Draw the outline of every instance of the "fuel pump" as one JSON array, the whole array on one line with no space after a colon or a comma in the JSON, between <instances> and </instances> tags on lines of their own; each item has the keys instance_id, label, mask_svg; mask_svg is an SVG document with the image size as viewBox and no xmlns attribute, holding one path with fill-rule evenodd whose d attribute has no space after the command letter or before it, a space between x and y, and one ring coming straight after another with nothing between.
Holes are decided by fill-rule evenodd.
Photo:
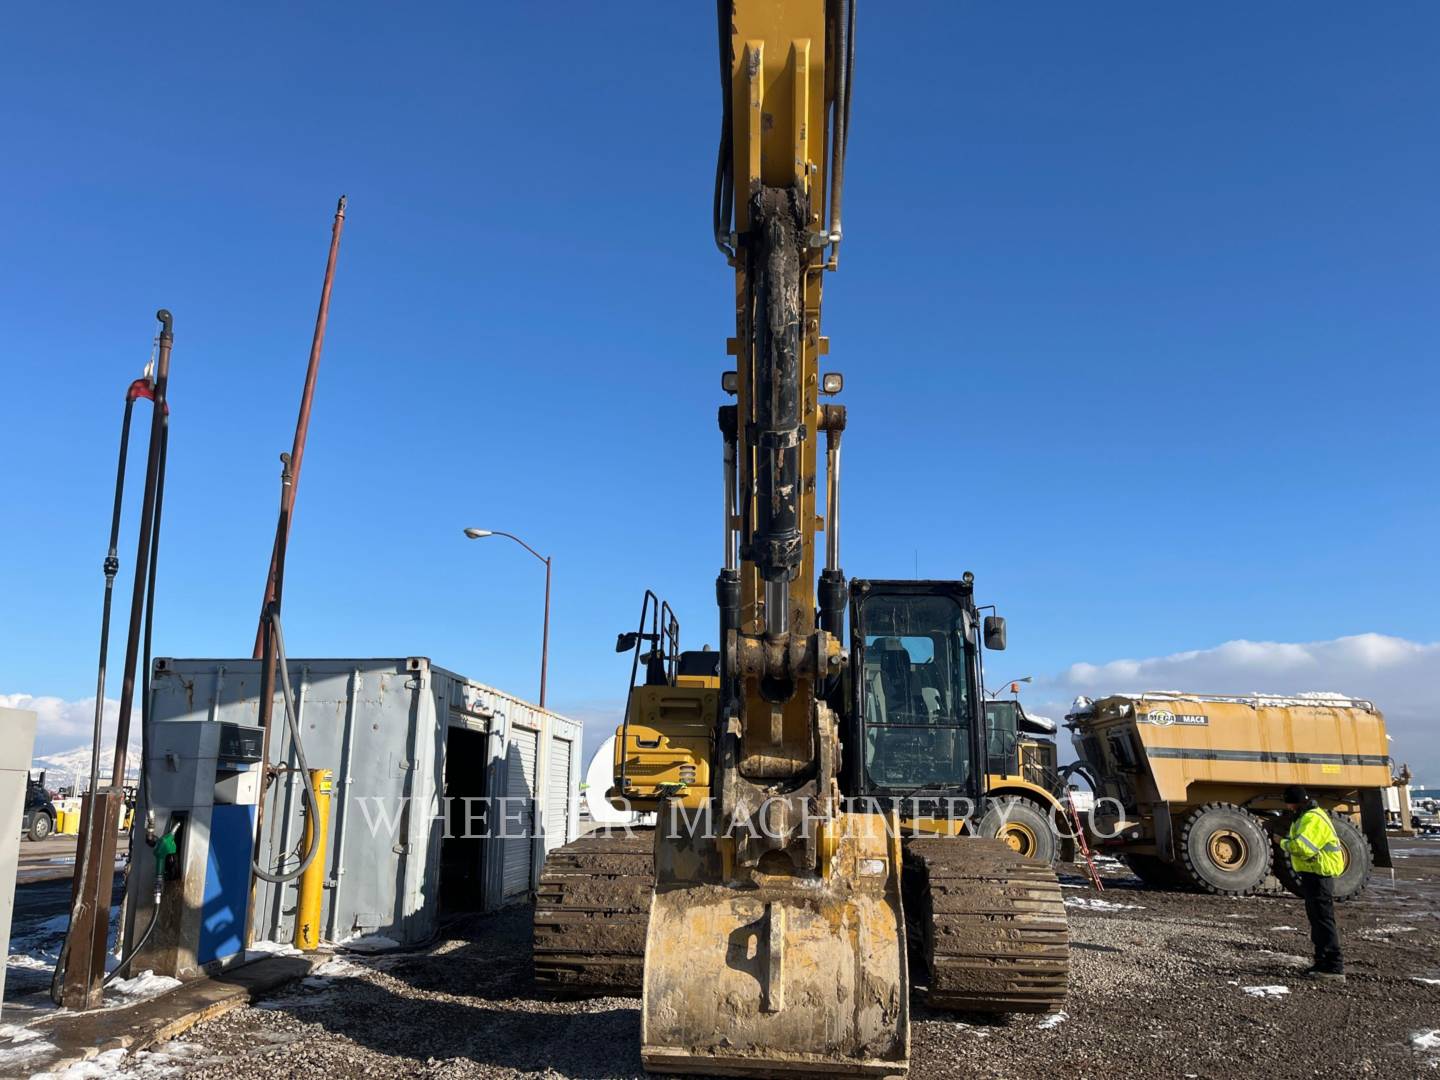
<instances>
[{"instance_id":1,"label":"fuel pump","mask_svg":"<svg viewBox=\"0 0 1440 1080\"><path fill-rule=\"evenodd\" d=\"M131 900L127 908L126 941L138 941L130 969L148 968L160 974L182 977L228 963L243 953L250 896L250 866L259 791L262 732L258 726L203 720L154 721L145 760L152 810L160 838L152 852L140 836L132 844Z\"/></svg>"}]
</instances>

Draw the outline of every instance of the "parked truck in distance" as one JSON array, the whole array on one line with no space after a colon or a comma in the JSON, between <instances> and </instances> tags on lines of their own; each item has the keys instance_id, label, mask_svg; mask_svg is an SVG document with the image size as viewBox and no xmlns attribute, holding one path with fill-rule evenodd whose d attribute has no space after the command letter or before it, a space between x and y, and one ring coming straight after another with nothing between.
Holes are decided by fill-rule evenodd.
<instances>
[{"instance_id":1,"label":"parked truck in distance","mask_svg":"<svg viewBox=\"0 0 1440 1080\"><path fill-rule=\"evenodd\" d=\"M27 773L27 785L21 825L22 836L33 841L44 840L55 831L57 811L53 801L45 785L46 774L43 770L37 779L33 774Z\"/></svg>"},{"instance_id":2,"label":"parked truck in distance","mask_svg":"<svg viewBox=\"0 0 1440 1080\"><path fill-rule=\"evenodd\" d=\"M1290 697L1209 695L1170 691L1112 695L1098 700L1079 699L1066 720L1079 761L1076 769L1090 778L1097 799L1091 825L1098 850L1120 856L1143 881L1154 886L1187 885L1215 894L1242 895L1286 888L1298 894L1298 882L1277 842L1289 825L1281 795L1286 786L1299 783L1331 814L1346 856L1345 870L1337 882L1336 899L1347 899L1364 890L1374 866L1390 867L1384 794L1393 781L1383 716L1371 702L1331 694Z\"/></svg>"}]
</instances>

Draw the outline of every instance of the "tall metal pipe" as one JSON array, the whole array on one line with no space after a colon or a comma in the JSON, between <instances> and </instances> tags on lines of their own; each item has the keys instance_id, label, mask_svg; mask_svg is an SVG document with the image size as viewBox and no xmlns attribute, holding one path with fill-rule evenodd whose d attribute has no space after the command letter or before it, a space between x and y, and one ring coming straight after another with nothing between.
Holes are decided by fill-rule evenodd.
<instances>
[{"instance_id":1,"label":"tall metal pipe","mask_svg":"<svg viewBox=\"0 0 1440 1080\"><path fill-rule=\"evenodd\" d=\"M282 509L287 535L300 475L314 393L327 322L330 299L341 236L343 229L347 199L342 195L339 199L332 227L332 234L302 396L290 458L291 481L286 493L288 503ZM263 658L266 613L277 592L276 580L282 572L280 566L283 556L281 538L277 536L272 552L260 617L252 653L253 659Z\"/></svg>"},{"instance_id":2,"label":"tall metal pipe","mask_svg":"<svg viewBox=\"0 0 1440 1080\"><path fill-rule=\"evenodd\" d=\"M109 633L113 602L114 582L119 570L118 544L129 441L137 386L143 384L148 387L149 383L146 379L133 382L126 394L121 431L112 517L107 554L103 560L104 586L100 635L92 750L90 765L88 791L93 793L98 786L104 704L107 675Z\"/></svg>"},{"instance_id":3,"label":"tall metal pipe","mask_svg":"<svg viewBox=\"0 0 1440 1080\"><path fill-rule=\"evenodd\" d=\"M163 486L168 418L166 394L173 337L173 317L163 308L155 314L161 324L153 385L137 379L127 396L126 422L122 426L122 448L117 473L116 509L121 505L129 422L134 396L148 396L154 401L121 692L111 784L102 792L98 787L99 722L102 718L108 633L103 633L97 685L97 727L91 767L92 786L83 816L68 931L52 978L51 997L68 1008L93 1008L101 1003L108 921L113 893L113 867L119 824L142 626L146 623L147 600L154 602L148 586L155 569L154 544L158 527L157 507ZM107 631L111 589L118 566L118 516L113 516L110 552L106 558L107 594L102 623Z\"/></svg>"},{"instance_id":4,"label":"tall metal pipe","mask_svg":"<svg viewBox=\"0 0 1440 1080\"><path fill-rule=\"evenodd\" d=\"M136 554L136 567L119 704L112 786L120 789L124 781L134 692L144 613L158 490L161 482L168 415L166 396L170 360L173 343L173 318L169 310L161 309L155 315L161 324L154 384L154 404L147 459L147 470Z\"/></svg>"}]
</instances>

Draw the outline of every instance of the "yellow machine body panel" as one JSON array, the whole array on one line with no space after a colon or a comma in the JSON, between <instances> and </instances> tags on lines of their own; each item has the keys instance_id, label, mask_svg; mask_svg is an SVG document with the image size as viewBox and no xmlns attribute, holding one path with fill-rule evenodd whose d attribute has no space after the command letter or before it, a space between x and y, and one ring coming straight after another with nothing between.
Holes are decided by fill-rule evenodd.
<instances>
[{"instance_id":1,"label":"yellow machine body panel","mask_svg":"<svg viewBox=\"0 0 1440 1080\"><path fill-rule=\"evenodd\" d=\"M1075 740L1082 759L1095 763L1106 777L1132 775L1137 788L1133 794L1139 802L1163 802L1175 807L1216 799L1240 803L1268 794L1270 806L1278 805L1279 789L1297 783L1318 794L1327 791L1338 794L1391 786L1391 766L1383 716L1372 703L1352 699L1244 697L1166 693L1108 697L1095 702L1091 714L1074 719Z\"/></svg>"},{"instance_id":2,"label":"yellow machine body panel","mask_svg":"<svg viewBox=\"0 0 1440 1080\"><path fill-rule=\"evenodd\" d=\"M614 768L615 786L606 796L615 808L625 811L656 812L664 799L675 799L690 810L707 804L711 793L711 768L718 699L717 679L698 677L679 678L676 685L636 686L630 697L630 721L616 729Z\"/></svg>"}]
</instances>

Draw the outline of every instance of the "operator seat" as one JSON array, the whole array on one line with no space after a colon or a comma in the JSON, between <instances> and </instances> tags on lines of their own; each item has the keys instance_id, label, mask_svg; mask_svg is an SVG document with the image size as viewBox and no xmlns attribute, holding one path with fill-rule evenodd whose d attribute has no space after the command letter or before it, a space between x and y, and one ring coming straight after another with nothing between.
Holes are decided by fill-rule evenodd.
<instances>
[{"instance_id":1,"label":"operator seat","mask_svg":"<svg viewBox=\"0 0 1440 1080\"><path fill-rule=\"evenodd\" d=\"M923 707L917 708L919 698L912 676L911 656L897 637L880 637L870 647L877 657L884 703L892 722L907 723L918 723L925 714Z\"/></svg>"}]
</instances>

